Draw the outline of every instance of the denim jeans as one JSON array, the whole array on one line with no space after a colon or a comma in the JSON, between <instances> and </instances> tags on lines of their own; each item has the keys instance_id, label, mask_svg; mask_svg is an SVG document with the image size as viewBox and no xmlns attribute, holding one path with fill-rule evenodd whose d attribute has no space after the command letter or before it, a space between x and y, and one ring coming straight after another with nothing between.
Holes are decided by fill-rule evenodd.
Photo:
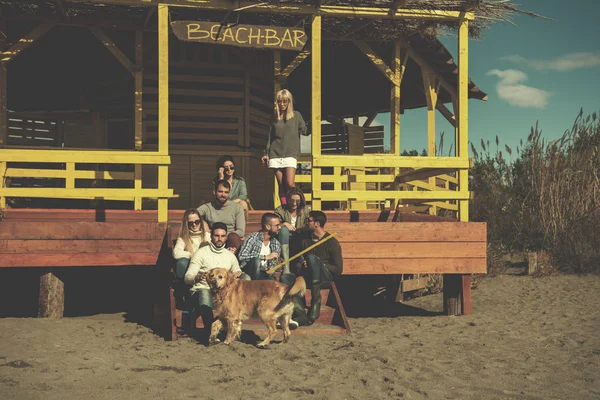
<instances>
[{"instance_id":1,"label":"denim jeans","mask_svg":"<svg viewBox=\"0 0 600 400\"><path fill-rule=\"evenodd\" d=\"M259 256L250 260L244 267L244 272L253 280L275 280L274 276L266 273L266 271L261 268L261 261Z\"/></svg>"},{"instance_id":2,"label":"denim jeans","mask_svg":"<svg viewBox=\"0 0 600 400\"><path fill-rule=\"evenodd\" d=\"M304 258L308 266L302 271L302 275L306 281L307 287L311 289L313 283L321 285L321 287L325 288L329 286L333 280L333 277L331 273L317 256L313 254L306 254ZM289 286L295 282L296 278L295 274L282 274L280 280L281 282Z\"/></svg>"},{"instance_id":3,"label":"denim jeans","mask_svg":"<svg viewBox=\"0 0 600 400\"><path fill-rule=\"evenodd\" d=\"M176 260L176 263L174 272L175 278L183 280L185 276L185 274L189 266L190 260L189 258L181 258Z\"/></svg>"}]
</instances>

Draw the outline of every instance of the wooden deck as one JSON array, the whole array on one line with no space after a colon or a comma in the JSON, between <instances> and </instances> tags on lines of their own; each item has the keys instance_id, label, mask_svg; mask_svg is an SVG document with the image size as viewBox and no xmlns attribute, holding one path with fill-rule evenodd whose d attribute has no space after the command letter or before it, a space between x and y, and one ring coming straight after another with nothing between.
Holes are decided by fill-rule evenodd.
<instances>
[{"instance_id":1,"label":"wooden deck","mask_svg":"<svg viewBox=\"0 0 600 400\"><path fill-rule=\"evenodd\" d=\"M155 320L158 325L167 320L171 320L170 271L172 260L170 247L179 230L184 210L170 210L168 223L157 223L156 211L33 209L5 209L0 224L0 268L40 268L41 295L46 295L50 299L41 315L62 316L60 297L50 295L62 291L61 283L52 273L53 268L97 266L109 267L132 266L157 267ZM452 219L420 214L407 214L374 210L370 211L329 211L326 229L335 233L342 246L344 258L344 275L444 274L445 307L449 314L471 313L470 273L486 273L486 226L482 223L462 223ZM265 211L256 210L249 213L246 232L258 231L260 227L260 218Z\"/></svg>"}]
</instances>

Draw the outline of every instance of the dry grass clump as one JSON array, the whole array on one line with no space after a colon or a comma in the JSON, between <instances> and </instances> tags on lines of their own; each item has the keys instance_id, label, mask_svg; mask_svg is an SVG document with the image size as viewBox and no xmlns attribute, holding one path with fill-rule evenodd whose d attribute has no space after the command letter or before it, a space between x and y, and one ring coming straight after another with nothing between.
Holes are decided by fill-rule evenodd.
<instances>
[{"instance_id":1,"label":"dry grass clump","mask_svg":"<svg viewBox=\"0 0 600 400\"><path fill-rule=\"evenodd\" d=\"M521 141L515 152L507 145L501 150L498 136L495 142L495 155L491 150L494 144L481 141L481 152L471 142L471 148L474 155L474 167L471 171L471 189L477 197L471 202L471 220L488 222L488 239L492 247L515 251L547 251L553 265L561 271L579 273L600 272L600 122L595 112L586 117L581 110L571 129L566 131L561 138L547 142L537 124L532 129L525 143Z\"/></svg>"}]
</instances>

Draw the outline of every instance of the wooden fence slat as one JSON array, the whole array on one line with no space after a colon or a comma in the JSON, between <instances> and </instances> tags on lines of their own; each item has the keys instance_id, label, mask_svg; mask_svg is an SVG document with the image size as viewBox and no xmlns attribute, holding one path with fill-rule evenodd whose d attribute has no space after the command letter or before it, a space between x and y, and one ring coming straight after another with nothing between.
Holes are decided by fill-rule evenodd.
<instances>
[{"instance_id":1,"label":"wooden fence slat","mask_svg":"<svg viewBox=\"0 0 600 400\"><path fill-rule=\"evenodd\" d=\"M383 274L425 274L429 273L434 274L440 273L447 274L457 274L486 273L486 258L466 258L412 259L405 259L391 258L389 259L378 259L367 262L363 259L344 259L344 275Z\"/></svg>"},{"instance_id":2,"label":"wooden fence slat","mask_svg":"<svg viewBox=\"0 0 600 400\"><path fill-rule=\"evenodd\" d=\"M371 241L367 242L353 243L344 247L343 236L339 234L338 238L341 242L344 259L385 259L391 256L403 259L408 258L412 259L417 258L482 258L486 256L486 242L437 242L433 241L415 242L408 242L405 240L399 243L396 241L386 243L371 237L371 231L366 238L364 234L362 238Z\"/></svg>"},{"instance_id":3,"label":"wooden fence slat","mask_svg":"<svg viewBox=\"0 0 600 400\"><path fill-rule=\"evenodd\" d=\"M151 222L141 222L137 223L125 222L114 222L108 223L104 222L54 221L33 222L29 221L12 221L9 220L0 222L0 240L31 239L36 239L40 240L45 239L68 239L72 240L107 239L115 240L122 239L140 239L153 240L162 239L166 228L166 224L159 224Z\"/></svg>"},{"instance_id":4,"label":"wooden fence slat","mask_svg":"<svg viewBox=\"0 0 600 400\"><path fill-rule=\"evenodd\" d=\"M110 266L133 266L137 265L150 266L156 265L158 255L158 251L151 253L99 253L92 256L83 256L80 254L44 254L42 258L38 254L27 257L22 254L5 254L0 257L0 268L5 267L53 267L58 266L63 267Z\"/></svg>"},{"instance_id":5,"label":"wooden fence slat","mask_svg":"<svg viewBox=\"0 0 600 400\"><path fill-rule=\"evenodd\" d=\"M144 239L128 239L114 240L110 239L94 240L69 239L55 240L23 239L17 239L15 240L0 240L0 254L34 254L57 253L127 253L158 252L163 241L159 239L152 240Z\"/></svg>"}]
</instances>

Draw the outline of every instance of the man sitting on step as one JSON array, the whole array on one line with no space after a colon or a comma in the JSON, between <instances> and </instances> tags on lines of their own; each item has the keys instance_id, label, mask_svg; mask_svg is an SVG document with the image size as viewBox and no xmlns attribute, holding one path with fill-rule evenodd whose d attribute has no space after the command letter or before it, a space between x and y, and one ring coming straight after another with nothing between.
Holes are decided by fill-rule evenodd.
<instances>
[{"instance_id":1,"label":"man sitting on step","mask_svg":"<svg viewBox=\"0 0 600 400\"><path fill-rule=\"evenodd\" d=\"M214 192L215 198L212 202L206 203L198 207L198 211L203 220L207 221L211 229L214 223L220 222L225 224L227 229L227 242L226 247L235 254L239 251L242 243L242 238L245 233L245 226L246 222L242 206L238 203L230 201L229 197L231 186L229 182L225 180L220 180L215 183Z\"/></svg>"},{"instance_id":2,"label":"man sitting on step","mask_svg":"<svg viewBox=\"0 0 600 400\"><path fill-rule=\"evenodd\" d=\"M198 316L202 316L204 325L207 331L210 332L210 327L213 321L212 298L208 284L202 278L203 274L215 268L223 268L233 273L235 277L246 280L250 280L249 276L242 273L237 259L233 253L226 249L227 227L224 223L217 222L212 225L211 236L211 240L210 245L202 247L193 254L187 271L185 275L185 283L191 285L190 316L190 322L182 321L183 328L188 329L191 322L191 327L195 327L196 320Z\"/></svg>"},{"instance_id":3,"label":"man sitting on step","mask_svg":"<svg viewBox=\"0 0 600 400\"><path fill-rule=\"evenodd\" d=\"M238 256L242 270L251 277L252 280L275 280L274 276L266 273L267 269L276 266L281 255L281 245L277 238L281 224L279 216L273 213L267 212L261 218L261 230L248 235L245 239Z\"/></svg>"},{"instance_id":4,"label":"man sitting on step","mask_svg":"<svg viewBox=\"0 0 600 400\"><path fill-rule=\"evenodd\" d=\"M332 238L317 246L303 256L303 260L299 260L298 265L301 261L301 271L297 274L303 276L311 290L311 303L308 309L308 314L305 310L305 305L299 301L295 303L293 319L302 325L310 325L316 321L320 315L321 301L321 289L329 287L332 282L343 273L343 263L341 247L336 238ZM304 250L318 242L325 239L331 235L324 228L327 221L326 215L321 211L310 211L308 221L308 227L311 233L309 238L302 240L302 244L301 249ZM280 280L287 285L291 285L295 280L295 275L283 273Z\"/></svg>"}]
</instances>

